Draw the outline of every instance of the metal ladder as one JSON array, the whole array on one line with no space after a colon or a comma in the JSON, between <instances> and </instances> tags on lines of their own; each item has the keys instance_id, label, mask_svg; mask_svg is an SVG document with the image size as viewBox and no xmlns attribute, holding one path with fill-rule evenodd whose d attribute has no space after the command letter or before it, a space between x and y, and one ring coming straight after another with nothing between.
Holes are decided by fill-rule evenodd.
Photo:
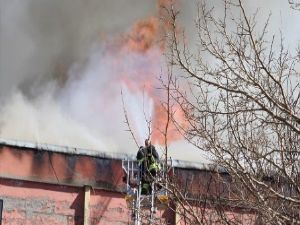
<instances>
[{"instance_id":1,"label":"metal ladder","mask_svg":"<svg viewBox=\"0 0 300 225\"><path fill-rule=\"evenodd\" d=\"M126 177L126 194L125 198L127 202L129 209L131 209L132 219L135 225L141 225L143 219L145 219L142 215L145 211L149 210L151 214L147 216L148 224L152 225L155 220L155 214L157 210L162 206L166 204L169 199L169 195L167 191L167 183L165 183L160 187L157 185L163 183L163 180L172 169L171 162L173 161L169 161L168 165L165 165L165 162L160 162L160 166L161 168L158 174L152 179L154 179L150 186L152 190L150 195L142 195L142 190L141 173L139 165L137 160L122 160L122 167L125 173Z\"/></svg>"}]
</instances>

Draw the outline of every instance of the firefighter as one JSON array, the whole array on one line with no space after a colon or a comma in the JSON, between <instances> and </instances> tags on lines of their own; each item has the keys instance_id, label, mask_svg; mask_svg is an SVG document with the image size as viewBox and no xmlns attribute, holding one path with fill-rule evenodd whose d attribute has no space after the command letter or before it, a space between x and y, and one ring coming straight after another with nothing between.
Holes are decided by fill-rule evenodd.
<instances>
[{"instance_id":1,"label":"firefighter","mask_svg":"<svg viewBox=\"0 0 300 225\"><path fill-rule=\"evenodd\" d=\"M151 143L149 139L145 139L145 147L141 146L137 154L137 159L139 164L141 175L142 194L146 195L151 194L152 190L151 189L151 184L156 176L159 169L159 157L157 152L155 148Z\"/></svg>"}]
</instances>

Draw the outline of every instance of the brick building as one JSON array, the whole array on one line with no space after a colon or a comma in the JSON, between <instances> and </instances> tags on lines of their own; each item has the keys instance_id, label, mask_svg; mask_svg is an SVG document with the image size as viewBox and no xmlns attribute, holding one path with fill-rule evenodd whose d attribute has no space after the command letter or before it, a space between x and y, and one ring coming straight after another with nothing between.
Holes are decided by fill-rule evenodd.
<instances>
[{"instance_id":1,"label":"brick building","mask_svg":"<svg viewBox=\"0 0 300 225\"><path fill-rule=\"evenodd\" d=\"M111 225L132 224L131 215L125 200L125 188L123 180L122 159L135 158L131 156L118 154L110 154L87 150L50 145L44 145L0 139L0 218L3 225L16 225L23 224L42 225L69 225L92 224ZM197 195L207 188L208 182L212 186L221 186L211 182L215 170L207 165L193 163L174 161L175 172L183 188L188 189L189 196ZM166 208L159 211L158 216L163 224L175 224L179 216L172 210ZM209 188L211 192L217 193L221 190L223 195L229 192L224 188ZM241 209L236 209L235 214L245 215ZM228 176L224 172L222 176Z\"/></svg>"}]
</instances>

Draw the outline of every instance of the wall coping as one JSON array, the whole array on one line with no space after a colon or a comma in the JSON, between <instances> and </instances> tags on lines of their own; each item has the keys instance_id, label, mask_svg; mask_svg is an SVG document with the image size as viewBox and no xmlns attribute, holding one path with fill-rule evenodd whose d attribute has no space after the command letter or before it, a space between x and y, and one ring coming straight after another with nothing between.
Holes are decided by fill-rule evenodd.
<instances>
[{"instance_id":1,"label":"wall coping","mask_svg":"<svg viewBox=\"0 0 300 225\"><path fill-rule=\"evenodd\" d=\"M110 153L106 152L102 152L95 150L86 149L67 146L54 145L54 144L39 143L9 139L0 138L0 146L6 146L18 148L21 148L21 150L26 150L26 149L46 151L51 152L67 154L72 155L81 155L100 158L112 159L123 160L123 159L130 160L135 160L135 154L129 154L117 152L112 152ZM211 163L196 162L181 160L176 160L172 159L170 161L173 167L177 168L202 170L211 171L226 172L225 169L215 164Z\"/></svg>"}]
</instances>

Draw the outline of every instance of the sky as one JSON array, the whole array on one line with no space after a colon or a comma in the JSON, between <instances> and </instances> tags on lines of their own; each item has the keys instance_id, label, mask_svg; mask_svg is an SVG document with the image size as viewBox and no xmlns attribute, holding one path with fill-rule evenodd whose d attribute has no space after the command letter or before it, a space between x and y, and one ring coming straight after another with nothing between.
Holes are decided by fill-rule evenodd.
<instances>
[{"instance_id":1,"label":"sky","mask_svg":"<svg viewBox=\"0 0 300 225\"><path fill-rule=\"evenodd\" d=\"M163 95L158 89L159 85L158 77L165 71L166 60L163 55L158 24L161 16L157 1L140 0L0 0L0 137L10 139L83 148L104 152L119 152L133 154L137 151L137 147L131 136L125 123L121 91L130 123L140 146L148 134L146 119L152 119L154 124L160 124L160 120L155 120L160 110L159 98ZM260 8L260 19L263 21L268 13L272 13L270 30L276 32L281 29L288 48L293 49L299 43L300 31L300 12L289 8L288 1L270 0L256 1L245 1L247 12L251 13ZM186 30L187 39L192 47L195 42L195 29L193 20L196 16L195 1L186 1L181 0L178 5L180 12L180 25ZM175 138L170 147L170 155L174 158L193 161L208 162L206 155L185 142ZM216 12L223 12L216 0L209 2L214 5ZM159 150L163 148L157 145Z\"/></svg>"}]
</instances>

